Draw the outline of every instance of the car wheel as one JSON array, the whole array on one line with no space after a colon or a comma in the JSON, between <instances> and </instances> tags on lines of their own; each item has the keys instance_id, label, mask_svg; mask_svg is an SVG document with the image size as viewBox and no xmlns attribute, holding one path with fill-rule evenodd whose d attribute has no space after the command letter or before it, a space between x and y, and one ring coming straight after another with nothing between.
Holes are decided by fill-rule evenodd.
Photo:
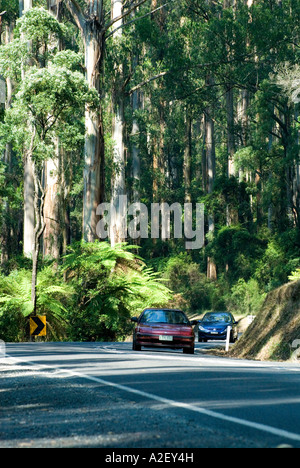
<instances>
[{"instance_id":1,"label":"car wheel","mask_svg":"<svg viewBox=\"0 0 300 468\"><path fill-rule=\"evenodd\" d=\"M236 341L236 339L232 333L231 334L230 339L230 343L235 343Z\"/></svg>"},{"instance_id":2,"label":"car wheel","mask_svg":"<svg viewBox=\"0 0 300 468\"><path fill-rule=\"evenodd\" d=\"M141 351L141 345L137 345L136 342L135 338L134 337L133 342L132 349L135 351Z\"/></svg>"},{"instance_id":3,"label":"car wheel","mask_svg":"<svg viewBox=\"0 0 300 468\"><path fill-rule=\"evenodd\" d=\"M194 347L192 348L183 348L183 353L186 354L194 354Z\"/></svg>"}]
</instances>

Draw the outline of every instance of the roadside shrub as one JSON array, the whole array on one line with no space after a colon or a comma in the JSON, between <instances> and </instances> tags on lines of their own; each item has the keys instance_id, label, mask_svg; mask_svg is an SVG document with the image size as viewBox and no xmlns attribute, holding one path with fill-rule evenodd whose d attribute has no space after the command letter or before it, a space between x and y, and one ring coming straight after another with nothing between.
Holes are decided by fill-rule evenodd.
<instances>
[{"instance_id":1,"label":"roadside shrub","mask_svg":"<svg viewBox=\"0 0 300 468\"><path fill-rule=\"evenodd\" d=\"M76 292L76 310L69 311L70 335L71 339L83 341L106 341L122 339L131 332L132 326L130 320L131 315L139 315L145 307L165 306L172 296L171 292L151 269L147 269L142 260L131 252L134 247L123 244L112 247L106 242L97 242L89 243L81 242L73 244L65 258L63 269L67 282Z\"/></svg>"},{"instance_id":2,"label":"roadside shrub","mask_svg":"<svg viewBox=\"0 0 300 468\"><path fill-rule=\"evenodd\" d=\"M156 273L149 269L140 258L130 251L134 248L123 244L113 248L106 242L85 243L81 242L71 245L61 267L46 266L38 272L37 287L37 314L47 315L47 339L58 340L76 340L83 341L98 340L102 341L117 340L125 337L132 331L131 316L140 314L144 308L166 306L172 297L172 293ZM28 338L28 318L34 309L31 299L31 270L21 269L12 271L8 276L0 275L0 338L6 341L21 341Z\"/></svg>"},{"instance_id":3,"label":"roadside shrub","mask_svg":"<svg viewBox=\"0 0 300 468\"><path fill-rule=\"evenodd\" d=\"M257 314L261 308L267 294L261 292L258 282L254 279L250 279L247 283L244 279L240 279L231 289L231 293L227 296L226 301L227 308L233 312L246 315Z\"/></svg>"},{"instance_id":4,"label":"roadside shrub","mask_svg":"<svg viewBox=\"0 0 300 468\"><path fill-rule=\"evenodd\" d=\"M210 309L214 300L214 293L216 289L216 285L206 277L206 275L200 271L200 266L192 260L191 256L187 253L182 253L173 257L168 261L164 272L164 276L170 289L178 294L181 294L186 304L187 308L190 313L202 312L203 310Z\"/></svg>"},{"instance_id":5,"label":"roadside shrub","mask_svg":"<svg viewBox=\"0 0 300 468\"><path fill-rule=\"evenodd\" d=\"M12 271L9 276L0 275L0 327L2 335L1 339L5 341L20 341L28 337L28 318L33 310L33 304L31 300L31 272L27 270L22 269ZM37 284L37 314L47 315L48 339L60 339L65 336L67 308L71 303L74 292L71 286L64 283L61 277L50 267L46 267L38 273Z\"/></svg>"},{"instance_id":6,"label":"roadside shrub","mask_svg":"<svg viewBox=\"0 0 300 468\"><path fill-rule=\"evenodd\" d=\"M290 276L288 277L289 281L296 281L300 280L300 268L297 268L296 270L292 272Z\"/></svg>"}]
</instances>

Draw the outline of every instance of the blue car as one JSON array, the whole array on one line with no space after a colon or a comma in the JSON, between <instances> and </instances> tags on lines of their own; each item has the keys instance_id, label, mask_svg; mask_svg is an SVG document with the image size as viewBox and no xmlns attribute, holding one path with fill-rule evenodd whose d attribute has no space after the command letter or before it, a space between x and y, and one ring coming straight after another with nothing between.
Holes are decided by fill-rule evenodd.
<instances>
[{"instance_id":1,"label":"blue car","mask_svg":"<svg viewBox=\"0 0 300 468\"><path fill-rule=\"evenodd\" d=\"M227 329L229 325L231 327L230 342L233 343L238 339L237 323L233 316L230 312L209 312L204 315L203 319L199 321L198 334L198 342L206 342L209 340L226 340L227 334Z\"/></svg>"}]
</instances>

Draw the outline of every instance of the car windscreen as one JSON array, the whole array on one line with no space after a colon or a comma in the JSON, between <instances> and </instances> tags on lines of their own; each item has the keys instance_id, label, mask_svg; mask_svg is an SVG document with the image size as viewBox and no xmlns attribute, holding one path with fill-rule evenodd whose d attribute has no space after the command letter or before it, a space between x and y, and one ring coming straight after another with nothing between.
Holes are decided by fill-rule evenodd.
<instances>
[{"instance_id":1,"label":"car windscreen","mask_svg":"<svg viewBox=\"0 0 300 468\"><path fill-rule=\"evenodd\" d=\"M206 323L213 322L231 323L231 318L230 314L226 313L209 313L204 316L202 322Z\"/></svg>"},{"instance_id":2,"label":"car windscreen","mask_svg":"<svg viewBox=\"0 0 300 468\"><path fill-rule=\"evenodd\" d=\"M142 323L155 323L176 324L181 324L188 325L189 321L183 312L170 310L146 310L143 314L140 321Z\"/></svg>"}]
</instances>

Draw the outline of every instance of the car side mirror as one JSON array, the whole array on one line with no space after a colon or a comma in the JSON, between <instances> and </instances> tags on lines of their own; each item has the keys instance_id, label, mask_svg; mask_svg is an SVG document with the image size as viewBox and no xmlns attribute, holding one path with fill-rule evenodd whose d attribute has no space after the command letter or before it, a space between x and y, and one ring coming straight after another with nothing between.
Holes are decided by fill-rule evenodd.
<instances>
[{"instance_id":1,"label":"car side mirror","mask_svg":"<svg viewBox=\"0 0 300 468\"><path fill-rule=\"evenodd\" d=\"M197 320L193 320L190 322L192 326L199 325L197 324L201 321Z\"/></svg>"},{"instance_id":2,"label":"car side mirror","mask_svg":"<svg viewBox=\"0 0 300 468\"><path fill-rule=\"evenodd\" d=\"M136 317L131 317L131 322L138 322L138 318Z\"/></svg>"}]
</instances>

